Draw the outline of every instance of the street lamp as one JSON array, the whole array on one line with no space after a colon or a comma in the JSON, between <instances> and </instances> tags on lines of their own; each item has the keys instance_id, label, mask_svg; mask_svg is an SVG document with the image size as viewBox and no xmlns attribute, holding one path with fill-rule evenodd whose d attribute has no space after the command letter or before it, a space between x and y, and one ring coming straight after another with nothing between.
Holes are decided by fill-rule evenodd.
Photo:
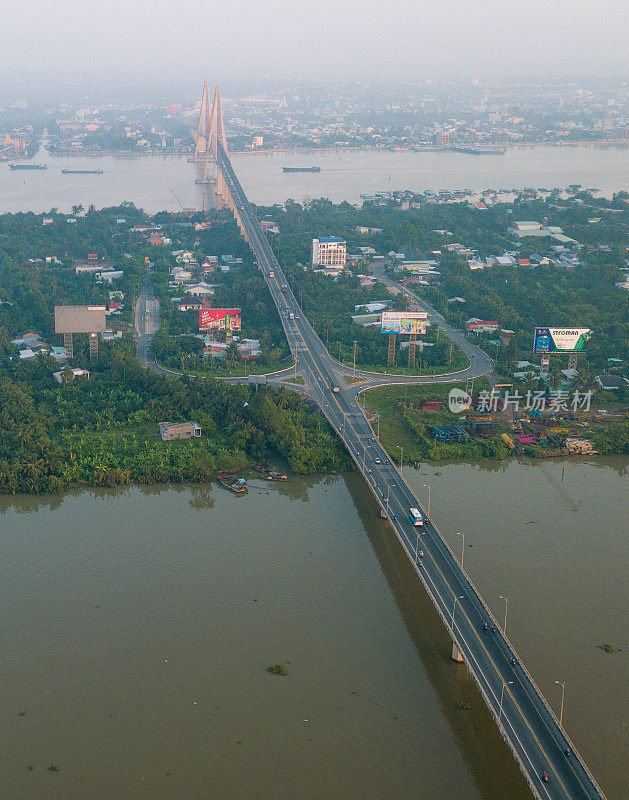
<instances>
[{"instance_id":1,"label":"street lamp","mask_svg":"<svg viewBox=\"0 0 629 800\"><path fill-rule=\"evenodd\" d=\"M499 596L499 597L505 601L505 613L503 631L503 635L505 635L506 637L507 623L507 619L508 603L509 597Z\"/></svg>"},{"instance_id":2,"label":"street lamp","mask_svg":"<svg viewBox=\"0 0 629 800\"><path fill-rule=\"evenodd\" d=\"M462 551L460 565L461 565L461 569L463 569L464 555L465 537L465 534L457 531L457 535L462 537Z\"/></svg>"},{"instance_id":3,"label":"street lamp","mask_svg":"<svg viewBox=\"0 0 629 800\"><path fill-rule=\"evenodd\" d=\"M356 374L356 354L357 342L355 339L353 342L354 346L353 359L353 375L355 378Z\"/></svg>"},{"instance_id":4,"label":"street lamp","mask_svg":"<svg viewBox=\"0 0 629 800\"><path fill-rule=\"evenodd\" d=\"M430 519L431 515L431 489L430 485L424 483L424 487L428 488L428 516Z\"/></svg>"},{"instance_id":5,"label":"street lamp","mask_svg":"<svg viewBox=\"0 0 629 800\"><path fill-rule=\"evenodd\" d=\"M560 717L560 727L562 727L562 723L564 706L565 686L565 682L555 680L555 684L560 685L562 688L561 702Z\"/></svg>"},{"instance_id":6,"label":"street lamp","mask_svg":"<svg viewBox=\"0 0 629 800\"><path fill-rule=\"evenodd\" d=\"M511 685L515 682L513 681L509 681L507 682L503 681L501 691L500 704L499 717L499 721L500 723L502 713L503 701L504 690L506 685Z\"/></svg>"},{"instance_id":7,"label":"street lamp","mask_svg":"<svg viewBox=\"0 0 629 800\"><path fill-rule=\"evenodd\" d=\"M400 463L400 475L402 475L403 461L403 445L396 445L397 448L401 450Z\"/></svg>"},{"instance_id":8,"label":"street lamp","mask_svg":"<svg viewBox=\"0 0 629 800\"><path fill-rule=\"evenodd\" d=\"M456 606L459 599L463 599L465 597L462 595L460 596L455 596L452 615L451 626L452 634L454 638L454 618Z\"/></svg>"}]
</instances>

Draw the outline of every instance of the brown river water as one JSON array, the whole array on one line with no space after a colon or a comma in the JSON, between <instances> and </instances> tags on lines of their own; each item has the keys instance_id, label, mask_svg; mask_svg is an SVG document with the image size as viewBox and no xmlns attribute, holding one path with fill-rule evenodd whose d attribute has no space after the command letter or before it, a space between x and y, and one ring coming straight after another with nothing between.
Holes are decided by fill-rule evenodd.
<instances>
[{"instance_id":1,"label":"brown river water","mask_svg":"<svg viewBox=\"0 0 629 800\"><path fill-rule=\"evenodd\" d=\"M0 498L1 685L0 702L0 796L9 800L137 800L233 798L394 798L522 800L531 796L464 667L451 661L448 636L360 477L296 479L278 488L254 480L246 497L235 497L218 486L85 491L57 498ZM553 681L566 681L564 723L611 800L627 797L627 524L626 459L604 458L578 462L425 466L405 474L423 503L430 483L433 517L457 554L465 531L465 566L499 619L504 608L497 594L509 595L509 635L552 705L559 711L560 689ZM275 662L286 666L285 678L265 672ZM607 654L597 646L608 642L623 651Z\"/></svg>"}]
</instances>

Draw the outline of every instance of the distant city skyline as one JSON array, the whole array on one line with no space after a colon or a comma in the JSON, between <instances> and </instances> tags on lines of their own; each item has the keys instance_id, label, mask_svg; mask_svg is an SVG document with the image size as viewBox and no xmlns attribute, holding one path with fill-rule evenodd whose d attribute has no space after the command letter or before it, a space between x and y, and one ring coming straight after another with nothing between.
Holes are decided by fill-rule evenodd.
<instances>
[{"instance_id":1,"label":"distant city skyline","mask_svg":"<svg viewBox=\"0 0 629 800\"><path fill-rule=\"evenodd\" d=\"M58 83L85 89L125 82L131 87L148 82L168 86L181 85L197 77L221 84L254 81L340 80L344 79L421 81L429 78L544 79L586 76L624 78L628 73L625 45L629 31L629 5L623 0L609 0L603 5L577 0L530 0L525 6L512 0L487 0L483 5L456 0L442 6L423 0L401 0L394 7L368 0L341 3L322 0L297 5L281 0L269 0L263 4L237 0L222 4L182 0L175 6L162 0L123 2L119 0L58 0L53 9L39 0L24 5L11 0L4 5L0 45L0 73L24 91L59 89Z\"/></svg>"}]
</instances>

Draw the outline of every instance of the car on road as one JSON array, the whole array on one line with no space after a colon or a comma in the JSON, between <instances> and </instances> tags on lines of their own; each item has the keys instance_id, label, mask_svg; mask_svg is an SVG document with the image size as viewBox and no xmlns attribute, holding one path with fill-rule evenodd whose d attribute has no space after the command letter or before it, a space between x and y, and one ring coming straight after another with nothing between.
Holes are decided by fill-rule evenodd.
<instances>
[{"instance_id":1,"label":"car on road","mask_svg":"<svg viewBox=\"0 0 629 800\"><path fill-rule=\"evenodd\" d=\"M374 457L374 463L379 464L381 464L382 463L380 458L378 457Z\"/></svg>"}]
</instances>

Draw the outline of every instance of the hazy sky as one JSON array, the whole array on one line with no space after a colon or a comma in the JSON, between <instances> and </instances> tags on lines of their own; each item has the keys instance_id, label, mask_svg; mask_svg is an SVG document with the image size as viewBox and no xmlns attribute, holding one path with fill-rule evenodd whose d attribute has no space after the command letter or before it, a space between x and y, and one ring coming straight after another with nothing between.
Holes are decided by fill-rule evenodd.
<instances>
[{"instance_id":1,"label":"hazy sky","mask_svg":"<svg viewBox=\"0 0 629 800\"><path fill-rule=\"evenodd\" d=\"M418 80L428 77L503 77L626 76L629 33L629 0L368 0L222 0L18 0L0 0L0 82L21 78L26 86L34 78L104 84L126 79L192 81L207 77L212 83L268 77L286 80L302 78L346 78Z\"/></svg>"}]
</instances>

